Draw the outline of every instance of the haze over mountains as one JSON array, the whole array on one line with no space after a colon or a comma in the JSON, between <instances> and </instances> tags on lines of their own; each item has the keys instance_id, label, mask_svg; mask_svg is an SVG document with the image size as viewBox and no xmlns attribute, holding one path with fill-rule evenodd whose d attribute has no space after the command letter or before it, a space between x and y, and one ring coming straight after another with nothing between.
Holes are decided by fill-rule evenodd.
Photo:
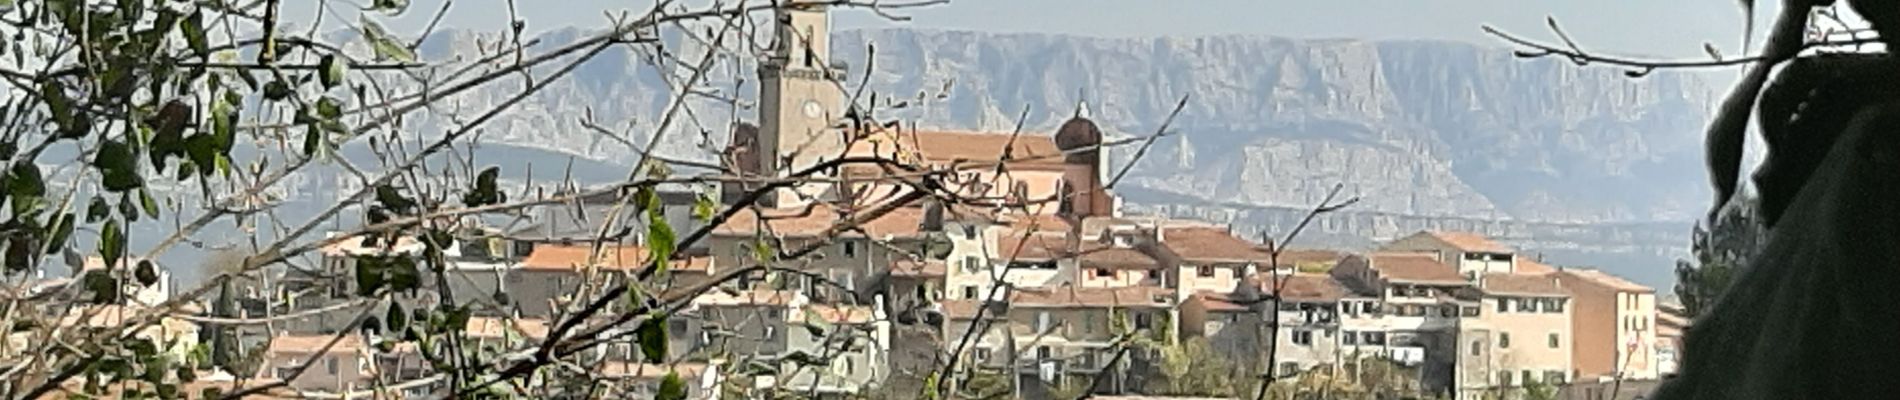
<instances>
[{"instance_id":1,"label":"haze over mountains","mask_svg":"<svg viewBox=\"0 0 1900 400\"><path fill-rule=\"evenodd\" d=\"M1138 39L886 29L834 34L833 57L847 62L853 87L873 68L867 83L882 105L906 100L906 107L882 114L934 128L1007 132L1027 106L1026 131L1044 134L1086 102L1087 112L1113 136L1151 135L1181 95L1192 96L1168 137L1158 141L1117 189L1135 209L1233 222L1238 228L1277 232L1287 228L1275 211L1311 207L1336 183L1363 200L1315 235L1323 244L1354 245L1420 228L1481 230L1533 252L1550 253L1558 264L1594 264L1652 285L1667 285L1669 262L1686 248L1688 228L1707 200L1698 135L1716 93L1693 75L1659 71L1642 79L1625 78L1619 70L1577 67L1558 60L1520 61L1508 49L1453 42L1306 40L1253 36ZM578 156L590 176L619 176L658 124L671 96L662 72L683 74L680 66L616 47L489 124L480 137L489 154L531 154L538 181L560 176L548 152ZM728 120L756 121L756 109L735 109L719 98L736 93L744 105L757 93L751 66L727 64L709 76L712 96L690 98L691 110L656 147L662 155L707 160L725 143ZM495 46L498 37L453 31L438 33L420 50L426 60L449 59ZM522 86L505 82L451 99L465 113L497 104ZM477 163L501 164L516 182L526 177L522 159L483 156ZM577 39L584 32L566 29L543 36L544 49ZM626 132L613 138L581 126L583 115ZM674 54L697 55L700 47L666 37ZM421 132L440 131L450 120L417 119ZM1119 169L1134 150L1130 147L1111 151Z\"/></svg>"}]
</instances>

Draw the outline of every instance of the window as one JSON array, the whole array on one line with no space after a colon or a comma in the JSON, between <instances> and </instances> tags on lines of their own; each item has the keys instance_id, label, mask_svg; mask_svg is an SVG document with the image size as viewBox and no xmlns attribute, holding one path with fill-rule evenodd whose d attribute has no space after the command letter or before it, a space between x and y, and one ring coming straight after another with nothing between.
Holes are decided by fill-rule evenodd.
<instances>
[{"instance_id":1,"label":"window","mask_svg":"<svg viewBox=\"0 0 1900 400\"><path fill-rule=\"evenodd\" d=\"M326 357L326 361L328 373L332 375L337 375L339 372L339 362L338 357Z\"/></svg>"},{"instance_id":2,"label":"window","mask_svg":"<svg viewBox=\"0 0 1900 400\"><path fill-rule=\"evenodd\" d=\"M1297 330L1293 332L1292 340L1295 344L1302 345L1312 345L1313 341L1313 336L1312 331L1304 330Z\"/></svg>"},{"instance_id":3,"label":"window","mask_svg":"<svg viewBox=\"0 0 1900 400\"><path fill-rule=\"evenodd\" d=\"M845 258L856 258L858 251L858 244L856 240L841 240L842 252Z\"/></svg>"},{"instance_id":4,"label":"window","mask_svg":"<svg viewBox=\"0 0 1900 400\"><path fill-rule=\"evenodd\" d=\"M966 272L975 272L983 267L982 259L976 256L966 256L964 262L964 267Z\"/></svg>"},{"instance_id":5,"label":"window","mask_svg":"<svg viewBox=\"0 0 1900 400\"><path fill-rule=\"evenodd\" d=\"M1458 316L1458 306L1452 305L1448 305L1441 307L1440 314L1442 317L1453 318Z\"/></svg>"},{"instance_id":6,"label":"window","mask_svg":"<svg viewBox=\"0 0 1900 400\"><path fill-rule=\"evenodd\" d=\"M1145 313L1135 313L1134 315L1135 329L1149 329L1152 324L1152 315Z\"/></svg>"},{"instance_id":7,"label":"window","mask_svg":"<svg viewBox=\"0 0 1900 400\"><path fill-rule=\"evenodd\" d=\"M976 226L972 225L963 225L962 228L964 234L967 239L973 240L977 239L977 230Z\"/></svg>"},{"instance_id":8,"label":"window","mask_svg":"<svg viewBox=\"0 0 1900 400\"><path fill-rule=\"evenodd\" d=\"M1211 278L1215 276L1215 270L1213 266L1208 266L1205 265L1197 267L1197 276L1203 278Z\"/></svg>"},{"instance_id":9,"label":"window","mask_svg":"<svg viewBox=\"0 0 1900 400\"><path fill-rule=\"evenodd\" d=\"M1358 332L1352 331L1342 331L1341 338L1342 344L1347 345L1357 345L1358 339Z\"/></svg>"},{"instance_id":10,"label":"window","mask_svg":"<svg viewBox=\"0 0 1900 400\"><path fill-rule=\"evenodd\" d=\"M979 288L976 286L963 286L962 289L964 299L971 299L971 300L979 298Z\"/></svg>"},{"instance_id":11,"label":"window","mask_svg":"<svg viewBox=\"0 0 1900 400\"><path fill-rule=\"evenodd\" d=\"M1095 276L1099 278L1105 278L1113 276L1112 271L1106 268L1095 268Z\"/></svg>"},{"instance_id":12,"label":"window","mask_svg":"<svg viewBox=\"0 0 1900 400\"><path fill-rule=\"evenodd\" d=\"M1517 304L1516 311L1519 312L1536 312L1536 302L1531 301L1535 299L1521 299L1515 302Z\"/></svg>"},{"instance_id":13,"label":"window","mask_svg":"<svg viewBox=\"0 0 1900 400\"><path fill-rule=\"evenodd\" d=\"M1277 374L1283 377L1300 373L1298 364L1294 362L1282 362L1278 369Z\"/></svg>"},{"instance_id":14,"label":"window","mask_svg":"<svg viewBox=\"0 0 1900 400\"><path fill-rule=\"evenodd\" d=\"M1566 299L1556 298L1558 299L1551 299L1549 305L1548 303L1545 311L1555 313L1561 313L1565 311Z\"/></svg>"},{"instance_id":15,"label":"window","mask_svg":"<svg viewBox=\"0 0 1900 400\"><path fill-rule=\"evenodd\" d=\"M764 337L769 340L775 339L777 331L775 326L766 326L765 329Z\"/></svg>"},{"instance_id":16,"label":"window","mask_svg":"<svg viewBox=\"0 0 1900 400\"><path fill-rule=\"evenodd\" d=\"M1511 371L1505 370L1501 370L1498 372L1499 386L1511 386L1513 385L1512 381L1514 376Z\"/></svg>"},{"instance_id":17,"label":"window","mask_svg":"<svg viewBox=\"0 0 1900 400\"><path fill-rule=\"evenodd\" d=\"M1511 298L1497 298L1497 312L1504 313L1509 311L1509 306L1511 302Z\"/></svg>"},{"instance_id":18,"label":"window","mask_svg":"<svg viewBox=\"0 0 1900 400\"><path fill-rule=\"evenodd\" d=\"M1038 346L1036 349L1036 358L1044 360L1053 358L1052 347L1046 346Z\"/></svg>"},{"instance_id":19,"label":"window","mask_svg":"<svg viewBox=\"0 0 1900 400\"><path fill-rule=\"evenodd\" d=\"M1462 307L1462 315L1465 317L1475 317L1479 316L1480 308L1476 306L1469 306L1465 307Z\"/></svg>"},{"instance_id":20,"label":"window","mask_svg":"<svg viewBox=\"0 0 1900 400\"><path fill-rule=\"evenodd\" d=\"M1410 316L1423 316L1426 312L1424 306L1420 305L1408 305L1404 307L1406 311L1405 315Z\"/></svg>"},{"instance_id":21,"label":"window","mask_svg":"<svg viewBox=\"0 0 1900 400\"><path fill-rule=\"evenodd\" d=\"M1161 275L1162 271L1159 269L1153 269L1148 271L1148 279L1158 281L1162 279Z\"/></svg>"},{"instance_id":22,"label":"window","mask_svg":"<svg viewBox=\"0 0 1900 400\"><path fill-rule=\"evenodd\" d=\"M1554 384L1562 384L1566 380L1563 371L1551 370L1544 372L1543 382Z\"/></svg>"},{"instance_id":23,"label":"window","mask_svg":"<svg viewBox=\"0 0 1900 400\"><path fill-rule=\"evenodd\" d=\"M1377 316L1382 314L1377 304L1373 302L1362 303L1363 312Z\"/></svg>"},{"instance_id":24,"label":"window","mask_svg":"<svg viewBox=\"0 0 1900 400\"><path fill-rule=\"evenodd\" d=\"M1504 349L1508 349L1510 346L1510 337L1509 333L1499 333L1499 348Z\"/></svg>"},{"instance_id":25,"label":"window","mask_svg":"<svg viewBox=\"0 0 1900 400\"><path fill-rule=\"evenodd\" d=\"M1363 343L1367 345L1384 345L1386 342L1385 332L1375 332L1364 332L1363 335L1364 338Z\"/></svg>"},{"instance_id":26,"label":"window","mask_svg":"<svg viewBox=\"0 0 1900 400\"><path fill-rule=\"evenodd\" d=\"M1548 343L1549 347L1554 349L1560 347L1560 337L1558 333L1550 333L1548 337Z\"/></svg>"},{"instance_id":27,"label":"window","mask_svg":"<svg viewBox=\"0 0 1900 400\"><path fill-rule=\"evenodd\" d=\"M987 348L980 348L980 347L973 350L973 356L977 362L987 362L990 358L991 354L991 350Z\"/></svg>"},{"instance_id":28,"label":"window","mask_svg":"<svg viewBox=\"0 0 1900 400\"><path fill-rule=\"evenodd\" d=\"M1521 378L1520 382L1525 384L1529 384L1533 382L1533 371L1529 370L1522 370L1521 373Z\"/></svg>"},{"instance_id":29,"label":"window","mask_svg":"<svg viewBox=\"0 0 1900 400\"><path fill-rule=\"evenodd\" d=\"M1479 356L1481 353L1482 341L1473 341L1469 347L1469 352L1470 356Z\"/></svg>"},{"instance_id":30,"label":"window","mask_svg":"<svg viewBox=\"0 0 1900 400\"><path fill-rule=\"evenodd\" d=\"M1051 317L1049 313L1045 311L1038 312L1036 320L1035 329L1037 333L1042 333L1050 330L1052 323Z\"/></svg>"}]
</instances>

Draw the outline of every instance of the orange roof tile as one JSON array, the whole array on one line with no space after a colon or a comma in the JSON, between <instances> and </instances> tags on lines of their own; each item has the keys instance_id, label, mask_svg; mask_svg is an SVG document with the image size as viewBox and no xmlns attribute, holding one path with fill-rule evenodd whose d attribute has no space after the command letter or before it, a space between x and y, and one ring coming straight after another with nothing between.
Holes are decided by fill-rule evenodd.
<instances>
[{"instance_id":1,"label":"orange roof tile","mask_svg":"<svg viewBox=\"0 0 1900 400\"><path fill-rule=\"evenodd\" d=\"M946 264L940 260L902 260L892 263L891 272L893 276L908 277L940 277L945 276L947 269Z\"/></svg>"},{"instance_id":2,"label":"orange roof tile","mask_svg":"<svg viewBox=\"0 0 1900 400\"><path fill-rule=\"evenodd\" d=\"M507 319L483 317L470 317L465 331L468 336L478 338L489 338L493 339L504 338L509 331L519 336L533 339L545 338L549 331L546 321L538 318L519 318Z\"/></svg>"},{"instance_id":3,"label":"orange roof tile","mask_svg":"<svg viewBox=\"0 0 1900 400\"><path fill-rule=\"evenodd\" d=\"M1170 289L1148 286L1133 286L1113 288L1079 288L1073 287L1055 288L1017 289L1010 297L1011 305L1015 307L1089 308L1096 307L1155 307L1166 308L1172 306L1173 293Z\"/></svg>"},{"instance_id":4,"label":"orange roof tile","mask_svg":"<svg viewBox=\"0 0 1900 400\"><path fill-rule=\"evenodd\" d=\"M1062 258L1063 254L1067 253L1064 236L1047 234L1030 233L1018 231L997 239L999 247L998 253L994 256L1000 259L1035 262L1039 261L1050 261Z\"/></svg>"},{"instance_id":5,"label":"orange roof tile","mask_svg":"<svg viewBox=\"0 0 1900 400\"><path fill-rule=\"evenodd\" d=\"M1417 283L1465 283L1464 278L1452 267L1444 264L1434 255L1426 253L1381 252L1370 256L1370 267L1377 271L1387 280Z\"/></svg>"},{"instance_id":6,"label":"orange roof tile","mask_svg":"<svg viewBox=\"0 0 1900 400\"><path fill-rule=\"evenodd\" d=\"M1554 276L1543 274L1536 275L1530 274L1514 274L1492 273L1482 276L1482 289L1485 293L1493 294L1525 295L1550 297L1555 296L1568 297L1569 293L1560 286Z\"/></svg>"},{"instance_id":7,"label":"orange roof tile","mask_svg":"<svg viewBox=\"0 0 1900 400\"><path fill-rule=\"evenodd\" d=\"M1432 236L1460 250L1471 252L1507 253L1514 251L1508 247L1498 243L1483 235L1469 232L1439 231L1426 231L1422 233Z\"/></svg>"},{"instance_id":8,"label":"orange roof tile","mask_svg":"<svg viewBox=\"0 0 1900 400\"><path fill-rule=\"evenodd\" d=\"M1337 264L1344 254L1338 251L1332 250L1310 249L1288 249L1281 251L1278 261L1283 266L1297 266L1312 263L1321 263L1329 265Z\"/></svg>"},{"instance_id":9,"label":"orange roof tile","mask_svg":"<svg viewBox=\"0 0 1900 400\"><path fill-rule=\"evenodd\" d=\"M1186 228L1164 228L1163 233L1163 245L1185 260L1193 262L1267 262L1270 254L1257 244L1234 236L1224 228L1210 227L1188 227Z\"/></svg>"},{"instance_id":10,"label":"orange roof tile","mask_svg":"<svg viewBox=\"0 0 1900 400\"><path fill-rule=\"evenodd\" d=\"M597 373L604 378L613 379L662 379L670 372L676 372L683 378L700 377L708 367L705 363L690 363L684 362L671 365L628 362L602 362L597 369Z\"/></svg>"},{"instance_id":11,"label":"orange roof tile","mask_svg":"<svg viewBox=\"0 0 1900 400\"><path fill-rule=\"evenodd\" d=\"M589 245L537 245L526 259L519 264L523 269L536 270L577 270L586 265L590 259L596 260L595 265L601 269L624 270L632 270L645 267L647 259L647 253L643 247L626 245L602 245L598 257L594 257L593 248Z\"/></svg>"},{"instance_id":12,"label":"orange roof tile","mask_svg":"<svg viewBox=\"0 0 1900 400\"><path fill-rule=\"evenodd\" d=\"M1092 242L1084 242L1078 258L1081 266L1087 268L1153 269L1159 266L1158 262L1153 258L1133 248L1115 247L1110 245Z\"/></svg>"},{"instance_id":13,"label":"orange roof tile","mask_svg":"<svg viewBox=\"0 0 1900 400\"><path fill-rule=\"evenodd\" d=\"M775 306L787 306L799 299L801 295L794 291L768 290L748 290L732 293L715 290L706 293L695 299L696 304L707 306L752 306L756 305Z\"/></svg>"},{"instance_id":14,"label":"orange roof tile","mask_svg":"<svg viewBox=\"0 0 1900 400\"><path fill-rule=\"evenodd\" d=\"M336 334L304 335L282 335L271 338L267 350L271 354L311 354L322 350L329 345L328 353L350 353L360 351L366 347L361 336L353 333L345 333L341 339L336 339ZM332 340L338 340L335 345L330 345Z\"/></svg>"},{"instance_id":15,"label":"orange roof tile","mask_svg":"<svg viewBox=\"0 0 1900 400\"><path fill-rule=\"evenodd\" d=\"M1515 261L1517 272L1523 274L1543 274L1556 272L1556 268L1538 261L1532 258L1519 255L1515 257Z\"/></svg>"},{"instance_id":16,"label":"orange roof tile","mask_svg":"<svg viewBox=\"0 0 1900 400\"><path fill-rule=\"evenodd\" d=\"M1565 268L1558 273L1577 278L1583 281L1621 291L1648 293L1654 293L1653 289L1595 269L1577 268Z\"/></svg>"},{"instance_id":17,"label":"orange roof tile","mask_svg":"<svg viewBox=\"0 0 1900 400\"><path fill-rule=\"evenodd\" d=\"M1283 278L1280 297L1292 301L1336 301L1346 296L1348 290L1330 275L1296 273L1292 275L1283 275L1278 278ZM1254 275L1253 283L1257 284L1262 293L1274 293L1273 284L1275 276L1268 271Z\"/></svg>"},{"instance_id":18,"label":"orange roof tile","mask_svg":"<svg viewBox=\"0 0 1900 400\"><path fill-rule=\"evenodd\" d=\"M971 319L975 317L979 309L983 306L983 302L979 300L943 300L938 303L940 308L947 318L954 319Z\"/></svg>"}]
</instances>

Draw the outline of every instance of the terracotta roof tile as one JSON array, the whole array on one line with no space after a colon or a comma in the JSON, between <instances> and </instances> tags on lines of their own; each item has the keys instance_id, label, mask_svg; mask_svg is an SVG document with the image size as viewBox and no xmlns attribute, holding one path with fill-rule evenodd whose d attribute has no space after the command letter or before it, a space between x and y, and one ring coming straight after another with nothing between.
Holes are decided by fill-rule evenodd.
<instances>
[{"instance_id":1,"label":"terracotta roof tile","mask_svg":"<svg viewBox=\"0 0 1900 400\"><path fill-rule=\"evenodd\" d=\"M1333 250L1311 249L1286 249L1281 252L1278 260L1282 267L1296 267L1311 264L1322 264L1330 267L1337 264L1346 254Z\"/></svg>"},{"instance_id":2,"label":"terracotta roof tile","mask_svg":"<svg viewBox=\"0 0 1900 400\"><path fill-rule=\"evenodd\" d=\"M834 324L863 324L873 322L875 318L875 311L869 306L837 305L814 304L804 307L803 312L816 314L825 321Z\"/></svg>"},{"instance_id":3,"label":"terracotta roof tile","mask_svg":"<svg viewBox=\"0 0 1900 400\"><path fill-rule=\"evenodd\" d=\"M1085 268L1153 269L1159 266L1158 262L1153 258L1133 248L1119 247L1093 242L1084 242L1078 258L1080 265Z\"/></svg>"},{"instance_id":4,"label":"terracotta roof tile","mask_svg":"<svg viewBox=\"0 0 1900 400\"><path fill-rule=\"evenodd\" d=\"M1296 273L1292 275L1283 275L1284 284L1281 288L1281 297L1290 301L1323 302L1336 301L1346 296L1350 292L1341 283L1329 275L1325 274L1316 274ZM1261 293L1273 293L1272 283L1275 276L1270 272L1257 273L1249 282L1258 286Z\"/></svg>"},{"instance_id":5,"label":"terracotta roof tile","mask_svg":"<svg viewBox=\"0 0 1900 400\"><path fill-rule=\"evenodd\" d=\"M694 300L696 304L708 306L748 306L755 305L778 306L786 306L796 303L802 302L802 296L794 291L768 290L748 290L730 294L716 290L705 293Z\"/></svg>"},{"instance_id":6,"label":"terracotta roof tile","mask_svg":"<svg viewBox=\"0 0 1900 400\"><path fill-rule=\"evenodd\" d=\"M1148 286L1132 286L1113 288L1077 288L1073 287L1053 288L1020 289L1013 292L1010 298L1012 307L1088 308L1095 307L1155 307L1166 308L1172 306L1174 295L1171 289Z\"/></svg>"},{"instance_id":7,"label":"terracotta roof tile","mask_svg":"<svg viewBox=\"0 0 1900 400\"><path fill-rule=\"evenodd\" d=\"M1185 260L1193 262L1268 262L1269 254L1260 245L1234 236L1225 229L1216 227L1190 227L1186 228L1163 228L1163 245Z\"/></svg>"},{"instance_id":8,"label":"terracotta roof tile","mask_svg":"<svg viewBox=\"0 0 1900 400\"><path fill-rule=\"evenodd\" d=\"M950 319L956 319L967 320L975 317L979 309L983 306L983 302L978 300L942 300L938 304L945 316Z\"/></svg>"},{"instance_id":9,"label":"terracotta roof tile","mask_svg":"<svg viewBox=\"0 0 1900 400\"><path fill-rule=\"evenodd\" d=\"M940 260L902 260L892 263L891 272L893 276L906 277L921 277L926 278L941 277L945 276L947 269L946 264Z\"/></svg>"},{"instance_id":10,"label":"terracotta roof tile","mask_svg":"<svg viewBox=\"0 0 1900 400\"><path fill-rule=\"evenodd\" d=\"M627 362L610 362L602 362L597 368L597 372L601 377L609 379L662 379L671 372L676 372L683 378L690 378L700 376L705 372L708 367L705 363L690 363L684 362L670 365L666 364L658 364Z\"/></svg>"},{"instance_id":11,"label":"terracotta roof tile","mask_svg":"<svg viewBox=\"0 0 1900 400\"><path fill-rule=\"evenodd\" d=\"M1370 255L1370 267L1379 272L1386 280L1417 283L1466 283L1465 279L1452 267L1444 264L1434 254L1424 253L1381 252Z\"/></svg>"},{"instance_id":12,"label":"terracotta roof tile","mask_svg":"<svg viewBox=\"0 0 1900 400\"><path fill-rule=\"evenodd\" d=\"M365 344L361 336L349 332L339 339L333 334L309 335L283 335L274 337L270 340L267 351L271 354L311 354L324 349L326 345L330 346L327 353L352 353L365 349ZM339 340L335 345L329 345L332 340Z\"/></svg>"},{"instance_id":13,"label":"terracotta roof tile","mask_svg":"<svg viewBox=\"0 0 1900 400\"><path fill-rule=\"evenodd\" d=\"M1543 274L1557 272L1556 268L1538 261L1532 258L1519 255L1515 257L1515 261L1517 272L1521 274Z\"/></svg>"},{"instance_id":14,"label":"terracotta roof tile","mask_svg":"<svg viewBox=\"0 0 1900 400\"><path fill-rule=\"evenodd\" d=\"M615 270L634 270L646 266L647 252L639 246L617 245L602 245L598 258L594 258L592 245L537 245L526 259L520 263L521 268L531 270L578 270L587 264L590 259L595 259L597 268Z\"/></svg>"},{"instance_id":15,"label":"terracotta roof tile","mask_svg":"<svg viewBox=\"0 0 1900 400\"><path fill-rule=\"evenodd\" d=\"M1511 248L1498 243L1483 235L1474 233L1449 231L1426 231L1422 233L1432 236L1460 250L1471 252L1507 253L1514 252Z\"/></svg>"},{"instance_id":16,"label":"terracotta roof tile","mask_svg":"<svg viewBox=\"0 0 1900 400\"><path fill-rule=\"evenodd\" d=\"M1654 289L1595 269L1575 268L1565 268L1558 273L1599 285L1622 291L1653 293Z\"/></svg>"},{"instance_id":17,"label":"terracotta roof tile","mask_svg":"<svg viewBox=\"0 0 1900 400\"><path fill-rule=\"evenodd\" d=\"M397 238L394 244L379 241L375 246L364 246L364 239L360 236L345 238L336 242L321 247L321 253L327 256L335 257L384 254L389 253L403 254L421 252L426 247L413 236L404 235Z\"/></svg>"},{"instance_id":18,"label":"terracotta roof tile","mask_svg":"<svg viewBox=\"0 0 1900 400\"><path fill-rule=\"evenodd\" d=\"M1569 293L1559 285L1555 277L1547 274L1514 274L1493 273L1482 276L1482 290L1489 294L1528 295L1535 296L1559 296L1568 297Z\"/></svg>"},{"instance_id":19,"label":"terracotta roof tile","mask_svg":"<svg viewBox=\"0 0 1900 400\"><path fill-rule=\"evenodd\" d=\"M496 339L503 338L510 332L517 336L532 339L544 339L549 331L546 321L538 318L520 318L506 319L483 317L470 317L466 329L466 334L471 337Z\"/></svg>"},{"instance_id":20,"label":"terracotta roof tile","mask_svg":"<svg viewBox=\"0 0 1900 400\"><path fill-rule=\"evenodd\" d=\"M1066 253L1065 237L1061 235L1044 234L1016 231L997 239L999 250L995 257L999 259L1035 262L1056 260Z\"/></svg>"}]
</instances>

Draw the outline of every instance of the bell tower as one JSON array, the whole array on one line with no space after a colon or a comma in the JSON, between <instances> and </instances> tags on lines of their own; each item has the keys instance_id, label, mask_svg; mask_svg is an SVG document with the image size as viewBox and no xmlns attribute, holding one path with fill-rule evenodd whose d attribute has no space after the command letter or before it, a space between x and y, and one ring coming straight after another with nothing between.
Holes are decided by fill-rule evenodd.
<instances>
[{"instance_id":1,"label":"bell tower","mask_svg":"<svg viewBox=\"0 0 1900 400\"><path fill-rule=\"evenodd\" d=\"M842 157L844 150L843 132L828 128L843 116L841 112L842 92L836 82L843 80L843 68L833 66L829 57L829 28L828 13L824 6L791 4L778 9L774 14L775 34L769 56L760 65L760 95L758 149L754 154L760 167L771 174L779 176L806 168L825 160ZM774 198L768 198L772 205L785 206L800 203L794 194L782 191ZM823 192L823 188L805 186L796 190L815 196Z\"/></svg>"}]
</instances>

